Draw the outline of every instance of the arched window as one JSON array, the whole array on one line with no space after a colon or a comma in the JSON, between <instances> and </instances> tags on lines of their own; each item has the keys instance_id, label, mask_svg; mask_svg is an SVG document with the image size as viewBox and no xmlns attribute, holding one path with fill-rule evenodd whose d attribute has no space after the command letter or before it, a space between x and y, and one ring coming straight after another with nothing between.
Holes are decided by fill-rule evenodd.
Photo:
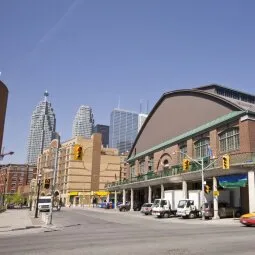
<instances>
[{"instance_id":1,"label":"arched window","mask_svg":"<svg viewBox=\"0 0 255 255\"><path fill-rule=\"evenodd\" d=\"M206 138L202 139L198 141L194 144L195 146L194 145L195 153L195 158L201 158L209 156L209 152L208 148L209 144L209 138Z\"/></svg>"},{"instance_id":2,"label":"arched window","mask_svg":"<svg viewBox=\"0 0 255 255\"><path fill-rule=\"evenodd\" d=\"M220 152L226 152L236 150L238 150L240 145L239 136L239 129L237 128L233 128L224 132L219 135L220 145Z\"/></svg>"},{"instance_id":3,"label":"arched window","mask_svg":"<svg viewBox=\"0 0 255 255\"><path fill-rule=\"evenodd\" d=\"M166 158L163 162L164 167L169 167L169 162Z\"/></svg>"}]
</instances>

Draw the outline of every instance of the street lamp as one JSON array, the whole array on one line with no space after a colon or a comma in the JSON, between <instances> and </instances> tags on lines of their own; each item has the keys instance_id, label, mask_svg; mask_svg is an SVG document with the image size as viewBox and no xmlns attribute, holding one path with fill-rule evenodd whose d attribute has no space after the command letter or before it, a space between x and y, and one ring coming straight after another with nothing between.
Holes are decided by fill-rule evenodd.
<instances>
[{"instance_id":1,"label":"street lamp","mask_svg":"<svg viewBox=\"0 0 255 255\"><path fill-rule=\"evenodd\" d=\"M204 187L205 183L204 178L204 162L202 157L201 162L201 163L197 160L194 159L187 154L181 151L176 151L171 154L176 155L174 154L179 153L185 156L192 161L193 161L200 165L201 167L201 174L202 190L202 220L205 220L204 210L205 210L204 204L205 202L205 198Z\"/></svg>"},{"instance_id":2,"label":"street lamp","mask_svg":"<svg viewBox=\"0 0 255 255\"><path fill-rule=\"evenodd\" d=\"M3 160L4 157L8 155L13 155L14 153L15 152L11 151L7 153L4 153L0 154L0 160Z\"/></svg>"},{"instance_id":3,"label":"street lamp","mask_svg":"<svg viewBox=\"0 0 255 255\"><path fill-rule=\"evenodd\" d=\"M40 174L38 174L37 189L37 194L36 207L35 214L35 218L38 218L38 206L40 191L41 183L41 179L42 175Z\"/></svg>"}]
</instances>

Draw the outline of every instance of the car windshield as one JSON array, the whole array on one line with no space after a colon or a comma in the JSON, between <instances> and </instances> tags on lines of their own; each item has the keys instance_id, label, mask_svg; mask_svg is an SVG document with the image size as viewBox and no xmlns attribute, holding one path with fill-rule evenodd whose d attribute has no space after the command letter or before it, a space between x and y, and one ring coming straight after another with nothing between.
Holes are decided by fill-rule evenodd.
<instances>
[{"instance_id":1,"label":"car windshield","mask_svg":"<svg viewBox=\"0 0 255 255\"><path fill-rule=\"evenodd\" d=\"M158 199L157 198L154 202L153 206L155 207L159 207L160 203L160 200Z\"/></svg>"},{"instance_id":2,"label":"car windshield","mask_svg":"<svg viewBox=\"0 0 255 255\"><path fill-rule=\"evenodd\" d=\"M180 200L178 204L178 208L184 208L187 202L186 200Z\"/></svg>"},{"instance_id":3,"label":"car windshield","mask_svg":"<svg viewBox=\"0 0 255 255\"><path fill-rule=\"evenodd\" d=\"M153 205L149 203L145 203L145 205L144 203L142 207L151 207Z\"/></svg>"},{"instance_id":4,"label":"car windshield","mask_svg":"<svg viewBox=\"0 0 255 255\"><path fill-rule=\"evenodd\" d=\"M37 202L42 203L51 203L51 199L39 199L39 201Z\"/></svg>"}]
</instances>

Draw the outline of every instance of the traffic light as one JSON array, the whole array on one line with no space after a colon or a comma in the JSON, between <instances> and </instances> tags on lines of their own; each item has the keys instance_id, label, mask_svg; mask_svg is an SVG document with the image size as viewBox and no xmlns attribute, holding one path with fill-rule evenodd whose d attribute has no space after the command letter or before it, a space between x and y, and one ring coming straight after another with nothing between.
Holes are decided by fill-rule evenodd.
<instances>
[{"instance_id":1,"label":"traffic light","mask_svg":"<svg viewBox=\"0 0 255 255\"><path fill-rule=\"evenodd\" d=\"M222 168L225 169L229 169L230 165L230 158L228 154L224 155L223 154L222 161Z\"/></svg>"},{"instance_id":2,"label":"traffic light","mask_svg":"<svg viewBox=\"0 0 255 255\"><path fill-rule=\"evenodd\" d=\"M209 185L205 185L204 189L205 187L205 190L204 190L206 194L209 194L210 192L210 186Z\"/></svg>"},{"instance_id":3,"label":"traffic light","mask_svg":"<svg viewBox=\"0 0 255 255\"><path fill-rule=\"evenodd\" d=\"M82 146L78 145L76 145L74 149L74 159L77 160L82 160L82 150L83 150Z\"/></svg>"},{"instance_id":4,"label":"traffic light","mask_svg":"<svg viewBox=\"0 0 255 255\"><path fill-rule=\"evenodd\" d=\"M188 159L183 159L183 170L185 171L189 170L190 162Z\"/></svg>"},{"instance_id":5,"label":"traffic light","mask_svg":"<svg viewBox=\"0 0 255 255\"><path fill-rule=\"evenodd\" d=\"M50 187L50 179L45 179L44 186L45 189L49 189Z\"/></svg>"}]
</instances>

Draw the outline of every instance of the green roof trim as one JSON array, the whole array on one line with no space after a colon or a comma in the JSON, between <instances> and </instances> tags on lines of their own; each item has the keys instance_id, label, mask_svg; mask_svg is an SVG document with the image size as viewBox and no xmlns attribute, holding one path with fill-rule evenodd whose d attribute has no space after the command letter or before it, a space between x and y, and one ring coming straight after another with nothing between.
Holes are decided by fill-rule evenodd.
<instances>
[{"instance_id":1,"label":"green roof trim","mask_svg":"<svg viewBox=\"0 0 255 255\"><path fill-rule=\"evenodd\" d=\"M139 153L135 155L135 156L128 159L127 162L131 162L139 158L151 153L161 150L170 146L171 145L181 141L181 140L186 139L199 133L204 132L207 130L219 125L225 122L241 116L247 112L245 111L234 111L230 113L220 117L212 121L202 125L196 128L178 136L155 146L145 151Z\"/></svg>"}]
</instances>

